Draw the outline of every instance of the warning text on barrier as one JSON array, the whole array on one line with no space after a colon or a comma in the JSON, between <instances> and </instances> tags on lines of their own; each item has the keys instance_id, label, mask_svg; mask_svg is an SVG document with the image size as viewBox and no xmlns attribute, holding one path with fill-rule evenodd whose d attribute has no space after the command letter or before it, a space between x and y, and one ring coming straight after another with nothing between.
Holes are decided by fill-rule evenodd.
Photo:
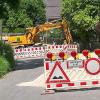
<instances>
[{"instance_id":1,"label":"warning text on barrier","mask_svg":"<svg viewBox=\"0 0 100 100\"><path fill-rule=\"evenodd\" d=\"M69 60L68 63L68 68L78 68L83 67L83 60Z\"/></svg>"}]
</instances>

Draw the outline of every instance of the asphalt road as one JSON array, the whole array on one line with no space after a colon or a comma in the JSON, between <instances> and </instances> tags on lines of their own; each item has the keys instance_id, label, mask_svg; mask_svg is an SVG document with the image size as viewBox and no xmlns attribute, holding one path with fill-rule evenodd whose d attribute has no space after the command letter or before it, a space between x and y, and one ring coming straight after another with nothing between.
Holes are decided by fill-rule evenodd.
<instances>
[{"instance_id":1,"label":"asphalt road","mask_svg":"<svg viewBox=\"0 0 100 100\"><path fill-rule=\"evenodd\" d=\"M16 64L15 70L9 73L1 79L0 80L0 100L99 100L100 96L100 88L89 89L73 90L68 91L64 92L65 91L59 92L57 92L54 94L41 95L44 89L43 79L43 75L41 77L41 74L43 74L43 64L43 60L24 60L22 61L18 61Z\"/></svg>"}]
</instances>

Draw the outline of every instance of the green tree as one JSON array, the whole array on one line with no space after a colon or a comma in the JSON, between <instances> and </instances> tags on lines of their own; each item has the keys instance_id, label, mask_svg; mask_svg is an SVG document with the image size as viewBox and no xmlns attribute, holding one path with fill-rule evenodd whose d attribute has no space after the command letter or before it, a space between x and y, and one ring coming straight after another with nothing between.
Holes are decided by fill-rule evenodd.
<instances>
[{"instance_id":1,"label":"green tree","mask_svg":"<svg viewBox=\"0 0 100 100\"><path fill-rule=\"evenodd\" d=\"M81 41L85 43L89 41L90 37L94 35L92 34L95 33L95 27L99 19L100 14L99 16L100 11L99 13L100 7L99 9L100 3L100 1L98 0L63 0L62 3L63 7L62 5L62 16L66 17L66 18L69 22L71 29L72 32L77 34L77 35L80 39Z\"/></svg>"},{"instance_id":2,"label":"green tree","mask_svg":"<svg viewBox=\"0 0 100 100\"><path fill-rule=\"evenodd\" d=\"M8 17L5 24L6 27L9 27L9 31L12 32L18 27L23 27L21 28L32 26L32 21L28 16L25 9L21 9L21 11L19 7L17 11L13 10L13 9L8 11Z\"/></svg>"},{"instance_id":3,"label":"green tree","mask_svg":"<svg viewBox=\"0 0 100 100\"><path fill-rule=\"evenodd\" d=\"M46 19L45 12L45 6L43 0L20 0L20 3L17 9L12 9L7 3L6 5L6 9L7 13L5 18L4 19L3 24L5 27L9 27L10 32L13 32L18 27L24 28L34 26L41 23L44 23Z\"/></svg>"},{"instance_id":4,"label":"green tree","mask_svg":"<svg viewBox=\"0 0 100 100\"><path fill-rule=\"evenodd\" d=\"M7 10L6 7L8 4L10 8L16 9L20 3L20 0L0 0L0 18L6 17L4 16L7 14Z\"/></svg>"},{"instance_id":5,"label":"green tree","mask_svg":"<svg viewBox=\"0 0 100 100\"><path fill-rule=\"evenodd\" d=\"M26 9L27 14L29 16L31 20L33 20L33 25L41 24L41 23L44 23L46 21L46 12L45 12L45 6L43 0L30 0L30 2L27 2L27 8ZM27 0L26 0L27 1ZM29 0L28 1L29 1ZM25 2L25 1L24 1Z\"/></svg>"}]
</instances>

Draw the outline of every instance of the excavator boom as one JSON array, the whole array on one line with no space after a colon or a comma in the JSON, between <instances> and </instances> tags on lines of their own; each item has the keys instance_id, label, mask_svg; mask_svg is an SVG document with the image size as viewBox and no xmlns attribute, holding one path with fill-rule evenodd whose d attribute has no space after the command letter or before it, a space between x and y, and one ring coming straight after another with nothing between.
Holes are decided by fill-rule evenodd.
<instances>
[{"instance_id":1,"label":"excavator boom","mask_svg":"<svg viewBox=\"0 0 100 100\"><path fill-rule=\"evenodd\" d=\"M43 23L45 24L38 25L35 27L26 28L26 34L21 35L9 36L8 39L8 43L10 43L12 45L18 45L16 46L23 45L32 45L37 42L38 38L37 37L40 32L44 32L48 31L52 29L57 29L55 28L60 29L61 27L64 31L65 35L66 43L72 43L73 41L71 34L69 30L69 28L66 20L64 18L62 21L54 20L54 21Z\"/></svg>"}]
</instances>

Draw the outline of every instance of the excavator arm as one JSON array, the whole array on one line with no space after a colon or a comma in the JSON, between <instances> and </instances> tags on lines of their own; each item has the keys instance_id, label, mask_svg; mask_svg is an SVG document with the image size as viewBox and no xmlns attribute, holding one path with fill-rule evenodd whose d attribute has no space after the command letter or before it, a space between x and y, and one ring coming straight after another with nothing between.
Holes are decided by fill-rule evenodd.
<instances>
[{"instance_id":1,"label":"excavator arm","mask_svg":"<svg viewBox=\"0 0 100 100\"><path fill-rule=\"evenodd\" d=\"M30 39L30 41L34 42L35 43L36 42L36 38L38 34L38 33L43 32L45 32L55 28L59 28L57 29L62 28L64 31L65 35L66 43L68 43L68 44L73 42L73 40L70 32L69 29L68 25L65 19L63 20L61 21L63 22L59 22L55 20L55 21L45 23L41 25L39 25L35 27L26 28L26 29L28 32L27 36L26 34L27 40Z\"/></svg>"},{"instance_id":2,"label":"excavator arm","mask_svg":"<svg viewBox=\"0 0 100 100\"><path fill-rule=\"evenodd\" d=\"M69 44L73 43L73 39L69 29L68 24L65 18L62 20L63 29L66 35L65 39L66 37L66 43Z\"/></svg>"},{"instance_id":3,"label":"excavator arm","mask_svg":"<svg viewBox=\"0 0 100 100\"><path fill-rule=\"evenodd\" d=\"M48 31L52 29L60 29L60 28L64 30L65 35L64 39L65 38L67 44L68 42L68 44L73 42L73 40L70 32L69 29L67 22L64 18L62 21L56 20L55 20L51 22L47 22L41 25L38 25L35 27L26 28L26 33L24 34L16 35L12 35L8 36L8 41L7 42L13 46L27 46L32 45L38 42L39 42L39 38L38 35L40 32L44 32Z\"/></svg>"}]
</instances>

